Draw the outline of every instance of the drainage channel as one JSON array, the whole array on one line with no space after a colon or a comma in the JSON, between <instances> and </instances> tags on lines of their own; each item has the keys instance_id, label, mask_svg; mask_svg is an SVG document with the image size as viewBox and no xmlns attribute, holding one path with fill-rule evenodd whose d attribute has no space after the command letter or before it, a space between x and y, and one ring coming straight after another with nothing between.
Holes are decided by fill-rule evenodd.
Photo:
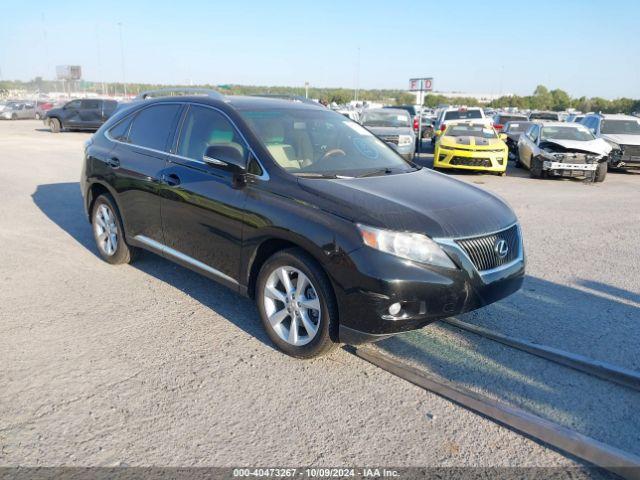
<instances>
[{"instance_id":1,"label":"drainage channel","mask_svg":"<svg viewBox=\"0 0 640 480\"><path fill-rule=\"evenodd\" d=\"M365 346L366 347L345 347L348 351L378 367L401 378L470 410L483 415L488 418L515 431L522 433L584 460L594 465L605 469L630 480L640 480L640 457L604 443L556 423L525 411L508 405L445 380L431 375Z\"/></svg>"},{"instance_id":2,"label":"drainage channel","mask_svg":"<svg viewBox=\"0 0 640 480\"><path fill-rule=\"evenodd\" d=\"M453 318L449 318L441 321L441 322L497 342L505 345L571 368L601 379L640 391L640 372L625 368L605 362L600 361L566 351L505 335Z\"/></svg>"}]
</instances>

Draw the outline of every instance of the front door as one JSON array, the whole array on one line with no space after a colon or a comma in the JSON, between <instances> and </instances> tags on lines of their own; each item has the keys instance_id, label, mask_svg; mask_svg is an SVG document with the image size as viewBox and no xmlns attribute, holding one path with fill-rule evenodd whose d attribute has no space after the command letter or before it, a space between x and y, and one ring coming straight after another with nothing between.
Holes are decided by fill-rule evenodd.
<instances>
[{"instance_id":1,"label":"front door","mask_svg":"<svg viewBox=\"0 0 640 480\"><path fill-rule=\"evenodd\" d=\"M191 105L185 114L176 148L176 155L170 155L163 177L165 181L161 210L166 245L183 256L187 263L195 264L202 269L204 264L212 275L228 285L233 285L239 277L243 219L246 196L244 188L233 188L233 174L202 161L207 146L218 144L230 145L241 151L246 159L248 151L243 139L224 114L213 108L200 105Z\"/></svg>"}]
</instances>

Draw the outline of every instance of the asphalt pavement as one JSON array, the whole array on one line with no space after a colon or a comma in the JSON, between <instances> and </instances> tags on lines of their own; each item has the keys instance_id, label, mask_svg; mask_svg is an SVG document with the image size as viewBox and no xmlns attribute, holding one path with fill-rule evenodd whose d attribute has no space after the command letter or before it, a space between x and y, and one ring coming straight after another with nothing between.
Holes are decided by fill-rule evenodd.
<instances>
[{"instance_id":1,"label":"asphalt pavement","mask_svg":"<svg viewBox=\"0 0 640 480\"><path fill-rule=\"evenodd\" d=\"M382 371L341 349L326 357L309 361L294 360L274 350L263 331L252 303L213 282L148 252L131 266L110 266L98 258L89 225L83 214L78 182L86 133L51 134L35 121L0 122L0 247L4 255L0 275L0 465L327 466L581 466L572 459ZM510 168L507 177L472 174L455 176L499 194L513 206L523 225L529 271L523 290L507 300L459 318L495 330L640 370L640 329L640 174L610 173L604 184L587 184L574 180L532 180L526 172ZM376 345L388 354L553 419L637 453L640 442L636 394L585 376L438 324ZM419 160L429 165L429 154Z\"/></svg>"}]
</instances>

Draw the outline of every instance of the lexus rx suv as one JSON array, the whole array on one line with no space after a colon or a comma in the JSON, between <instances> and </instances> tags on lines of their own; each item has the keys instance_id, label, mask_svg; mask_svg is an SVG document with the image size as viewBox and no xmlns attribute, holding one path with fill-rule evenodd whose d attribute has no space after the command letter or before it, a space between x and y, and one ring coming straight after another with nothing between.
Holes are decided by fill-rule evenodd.
<instances>
[{"instance_id":1,"label":"lexus rx suv","mask_svg":"<svg viewBox=\"0 0 640 480\"><path fill-rule=\"evenodd\" d=\"M381 339L398 332L419 328L436 320L490 304L520 289L525 265L520 227L512 210L504 201L478 188L411 163L362 126L337 113L311 102L240 96L224 97L213 92L204 95L170 96L141 101L115 113L86 144L81 183L84 204L101 258L112 264L131 263L139 249L149 250L217 281L256 302L262 323L274 345L290 355L302 358L324 354L339 342L356 344Z\"/></svg>"}]
</instances>

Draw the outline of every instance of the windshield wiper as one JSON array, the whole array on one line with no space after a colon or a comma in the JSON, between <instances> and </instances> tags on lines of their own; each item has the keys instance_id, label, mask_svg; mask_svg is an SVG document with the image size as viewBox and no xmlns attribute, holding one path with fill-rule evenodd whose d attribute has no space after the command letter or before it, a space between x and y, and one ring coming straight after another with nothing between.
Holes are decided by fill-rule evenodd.
<instances>
[{"instance_id":1,"label":"windshield wiper","mask_svg":"<svg viewBox=\"0 0 640 480\"><path fill-rule=\"evenodd\" d=\"M349 176L345 176L333 174L325 173L303 172L294 173L295 176L306 178L316 178L331 179L352 178L354 177Z\"/></svg>"},{"instance_id":2,"label":"windshield wiper","mask_svg":"<svg viewBox=\"0 0 640 480\"><path fill-rule=\"evenodd\" d=\"M389 174L393 173L393 171L390 167L386 167L384 168L378 169L363 173L363 174L356 176L356 178L361 178L379 175L384 174Z\"/></svg>"}]
</instances>

